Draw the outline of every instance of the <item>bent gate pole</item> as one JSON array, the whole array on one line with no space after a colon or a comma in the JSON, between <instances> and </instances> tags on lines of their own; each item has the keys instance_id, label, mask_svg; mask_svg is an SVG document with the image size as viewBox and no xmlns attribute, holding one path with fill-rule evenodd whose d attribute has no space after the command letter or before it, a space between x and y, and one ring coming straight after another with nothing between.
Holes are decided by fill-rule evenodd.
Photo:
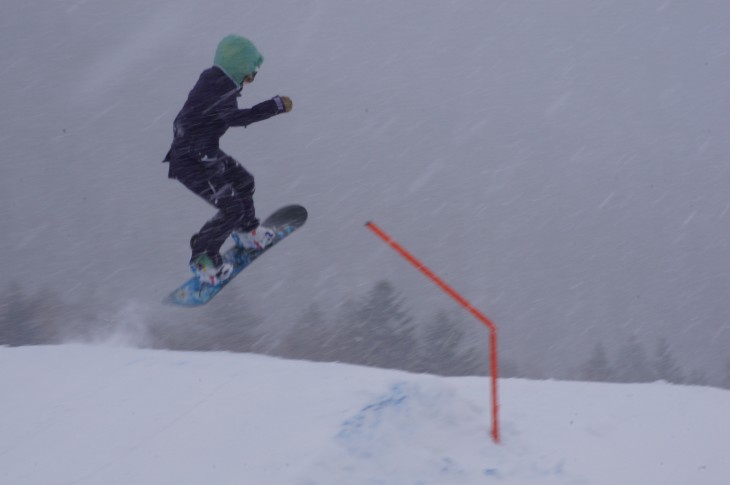
<instances>
[{"instance_id":1,"label":"bent gate pole","mask_svg":"<svg viewBox=\"0 0 730 485\"><path fill-rule=\"evenodd\" d=\"M422 263L396 242L373 222L369 221L365 225L389 245L405 259L430 279L446 293L453 298L489 329L490 335L490 356L491 378L492 420L492 438L495 443L499 443L500 439L498 413L497 383L498 373L497 344L497 329L493 322L475 308L464 298L443 281Z\"/></svg>"}]
</instances>

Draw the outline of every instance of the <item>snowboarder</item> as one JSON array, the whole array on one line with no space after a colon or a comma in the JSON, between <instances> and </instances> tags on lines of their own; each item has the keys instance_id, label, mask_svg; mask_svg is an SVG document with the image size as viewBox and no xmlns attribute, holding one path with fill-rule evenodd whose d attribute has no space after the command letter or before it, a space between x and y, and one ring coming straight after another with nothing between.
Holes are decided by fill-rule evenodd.
<instances>
[{"instance_id":1,"label":"snowboarder","mask_svg":"<svg viewBox=\"0 0 730 485\"><path fill-rule=\"evenodd\" d=\"M277 96L247 109L239 109L236 101L245 85L253 82L264 58L251 41L238 35L229 35L221 40L217 47L213 66L203 71L174 122L174 136L172 145L164 161L170 163L168 177L179 181L190 190L217 208L218 212L190 240L191 251L190 268L201 281L215 286L230 277L232 265L223 261L219 251L226 239L231 235L237 246L248 249L263 248L270 245L275 235L271 229L260 225L255 213L253 195L255 187L253 176L233 158L219 148L219 138L232 126L246 126L292 110L292 100L285 96Z\"/></svg>"}]
</instances>

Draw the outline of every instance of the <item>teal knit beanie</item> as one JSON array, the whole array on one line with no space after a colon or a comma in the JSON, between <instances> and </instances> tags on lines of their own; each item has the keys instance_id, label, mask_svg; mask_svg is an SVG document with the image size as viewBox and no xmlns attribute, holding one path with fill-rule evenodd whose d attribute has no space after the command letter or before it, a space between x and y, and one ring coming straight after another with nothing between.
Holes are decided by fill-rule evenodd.
<instances>
[{"instance_id":1,"label":"teal knit beanie","mask_svg":"<svg viewBox=\"0 0 730 485\"><path fill-rule=\"evenodd\" d=\"M263 57L250 40L238 35L231 34L222 39L218 45L215 56L214 65L220 68L240 87L245 77L251 74L259 68L263 62Z\"/></svg>"}]
</instances>

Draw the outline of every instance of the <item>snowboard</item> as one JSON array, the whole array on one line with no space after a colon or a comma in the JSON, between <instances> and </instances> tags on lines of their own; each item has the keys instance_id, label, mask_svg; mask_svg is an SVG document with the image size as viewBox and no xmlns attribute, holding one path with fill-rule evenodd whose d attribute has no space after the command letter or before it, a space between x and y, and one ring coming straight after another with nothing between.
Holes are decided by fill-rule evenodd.
<instances>
[{"instance_id":1,"label":"snowboard","mask_svg":"<svg viewBox=\"0 0 730 485\"><path fill-rule=\"evenodd\" d=\"M230 277L226 280L216 285L201 282L197 277L193 276L163 300L164 303L178 306L193 307L205 305L239 274L255 260L280 242L304 224L308 215L304 207L297 205L290 205L281 208L276 211L265 220L262 225L272 228L276 234L272 244L263 249L243 249L235 246L227 250L222 256L225 261L231 263L234 268Z\"/></svg>"}]
</instances>

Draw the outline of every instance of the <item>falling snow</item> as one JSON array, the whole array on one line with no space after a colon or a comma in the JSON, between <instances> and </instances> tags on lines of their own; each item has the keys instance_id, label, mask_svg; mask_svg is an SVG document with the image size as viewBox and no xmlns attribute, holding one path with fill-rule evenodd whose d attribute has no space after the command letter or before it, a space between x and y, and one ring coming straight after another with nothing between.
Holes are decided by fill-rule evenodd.
<instances>
[{"instance_id":1,"label":"falling snow","mask_svg":"<svg viewBox=\"0 0 730 485\"><path fill-rule=\"evenodd\" d=\"M370 2L324 0L279 5L264 0L203 2L191 0L72 1L6 0L0 6L0 141L3 156L0 166L0 254L5 280L31 288L50 288L94 312L125 318L125 309L171 322L194 317L160 307L159 300L187 277L188 240L213 211L167 176L162 160L172 138L172 121L200 72L211 65L216 43L231 31L253 38L267 59L255 83L247 86L239 103L243 108L281 93L294 99L293 113L226 134L221 144L256 176L257 213L266 214L291 202L306 206L311 216L301 233L225 290L248 300L265 321L268 342L287 330L313 301L332 313L380 278L393 281L419 319L454 304L365 232L364 221L375 221L497 322L505 357L520 363L526 375L558 378L571 376L598 341L614 350L632 337L650 346L666 337L684 367L708 374L709 381L720 382L730 345L730 232L727 214L730 209L730 93L729 89L730 10L724 1L524 2L497 0ZM144 346L144 329L135 323L131 341Z\"/></svg>"}]
</instances>

